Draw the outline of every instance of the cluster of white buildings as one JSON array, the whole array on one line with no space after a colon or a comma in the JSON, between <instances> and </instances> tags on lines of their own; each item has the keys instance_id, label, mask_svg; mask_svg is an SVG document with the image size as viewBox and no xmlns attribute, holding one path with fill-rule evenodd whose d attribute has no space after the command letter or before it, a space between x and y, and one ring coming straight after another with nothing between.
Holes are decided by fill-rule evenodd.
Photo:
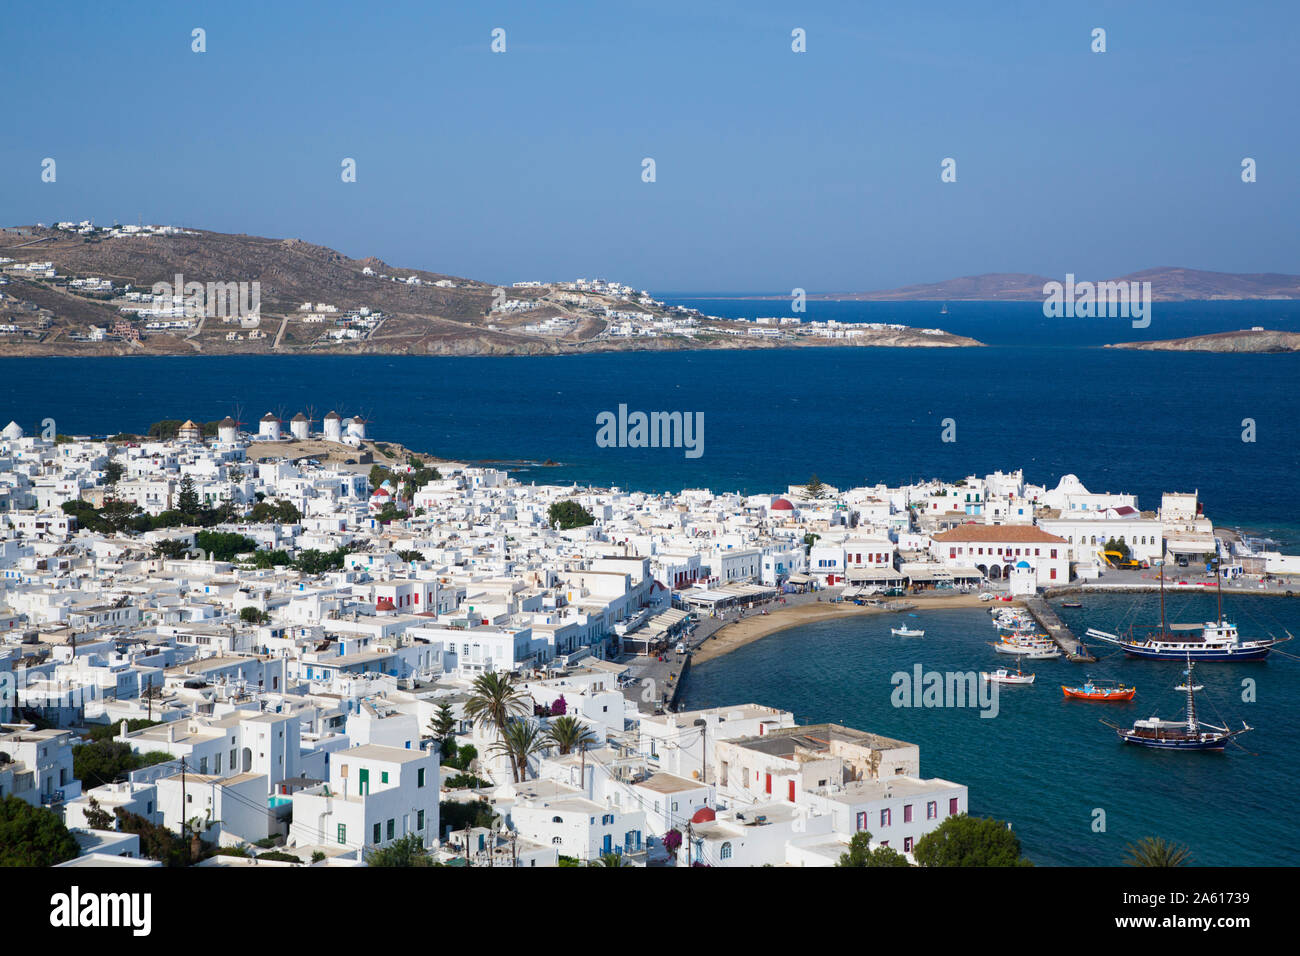
<instances>
[{"instance_id":1,"label":"cluster of white buildings","mask_svg":"<svg viewBox=\"0 0 1300 956\"><path fill-rule=\"evenodd\" d=\"M785 590L831 585L876 592L905 587L1051 586L1103 564L1106 541L1123 541L1136 559L1213 549L1212 530L1194 495L1165 495L1160 512L1140 512L1132 495L1091 493L1072 475L1050 488L1028 484L1020 471L894 487L790 487L780 496L688 490L671 495L521 484L500 470L440 462L439 477L416 488L401 480L370 488L364 464L353 470L274 458L253 463L247 452L286 438L269 413L249 435L227 418L208 442L191 422L171 441L41 440L11 423L0 434L0 794L51 807L78 829L88 860L137 857L128 834L86 830L91 799L228 847L275 839L305 863L356 866L375 850L414 834L441 859L539 867L616 852L632 863L832 865L856 831L908 855L921 836L968 808L964 785L922 776L916 745L839 725L798 726L790 713L752 703L674 714L628 683L627 652L667 647L696 617ZM592 736L579 753L548 745L529 755L519 780L490 731L465 718L474 679L488 672L512 674L543 731L561 714L579 719ZM232 504L235 518L209 529L170 525L130 535L81 529L64 504L130 501L148 516L173 512L183 482L207 505ZM117 727L111 738L160 761L84 794L71 769L76 726ZM456 743L478 751L466 768L445 766L429 725L445 704L453 716ZM451 831L441 823L440 803L487 801L496 824ZM593 524L563 531L551 524L549 508L573 500L594 516ZM364 443L364 423L330 414L322 424L326 440ZM219 557L201 551L204 530L244 536L247 549ZM291 504L299 518L258 524L241 517L258 501ZM344 554L340 565L314 574L296 567L307 553ZM293 438L310 433L301 414L290 423ZM389 503L400 505L397 521L379 521ZM166 556L163 541L181 543L184 556ZM209 864L239 865L243 858L218 856Z\"/></svg>"},{"instance_id":2,"label":"cluster of white buildings","mask_svg":"<svg viewBox=\"0 0 1300 956\"><path fill-rule=\"evenodd\" d=\"M195 236L197 232L170 225L151 225L145 224L133 225L95 226L91 220L85 220L78 222L57 222L53 228L61 231L73 233L84 236L95 236L105 238L144 238L152 236Z\"/></svg>"}]
</instances>

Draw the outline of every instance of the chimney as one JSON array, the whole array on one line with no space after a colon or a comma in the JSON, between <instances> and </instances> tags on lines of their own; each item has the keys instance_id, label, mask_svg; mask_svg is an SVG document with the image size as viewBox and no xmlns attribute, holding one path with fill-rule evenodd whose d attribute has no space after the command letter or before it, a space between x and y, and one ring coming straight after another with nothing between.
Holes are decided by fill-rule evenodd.
<instances>
[{"instance_id":1,"label":"chimney","mask_svg":"<svg viewBox=\"0 0 1300 956\"><path fill-rule=\"evenodd\" d=\"M169 722L167 731L168 735L168 743L175 743L175 721Z\"/></svg>"}]
</instances>

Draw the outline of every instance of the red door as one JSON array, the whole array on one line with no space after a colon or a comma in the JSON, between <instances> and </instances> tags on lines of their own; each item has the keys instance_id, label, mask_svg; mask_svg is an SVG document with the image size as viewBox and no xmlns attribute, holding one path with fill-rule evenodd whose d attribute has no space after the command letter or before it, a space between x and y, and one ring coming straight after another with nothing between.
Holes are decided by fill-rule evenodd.
<instances>
[{"instance_id":1,"label":"red door","mask_svg":"<svg viewBox=\"0 0 1300 956\"><path fill-rule=\"evenodd\" d=\"M796 788L795 781L791 779L788 783L788 798L789 802L795 802Z\"/></svg>"},{"instance_id":2,"label":"red door","mask_svg":"<svg viewBox=\"0 0 1300 956\"><path fill-rule=\"evenodd\" d=\"M772 792L772 777L770 773L765 775L765 792L770 795Z\"/></svg>"}]
</instances>

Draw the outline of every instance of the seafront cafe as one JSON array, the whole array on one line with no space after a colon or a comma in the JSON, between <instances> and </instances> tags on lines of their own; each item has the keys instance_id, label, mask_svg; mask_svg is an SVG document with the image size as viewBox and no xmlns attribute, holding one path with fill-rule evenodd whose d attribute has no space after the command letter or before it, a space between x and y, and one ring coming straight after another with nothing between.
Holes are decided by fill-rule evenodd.
<instances>
[{"instance_id":1,"label":"seafront cafe","mask_svg":"<svg viewBox=\"0 0 1300 956\"><path fill-rule=\"evenodd\" d=\"M856 586L860 589L860 593L869 593L872 589L881 590L901 589L906 586L907 580L906 576L901 572L892 568L865 567L847 569L846 578L850 587ZM848 597L849 593L845 591L843 596Z\"/></svg>"},{"instance_id":2,"label":"seafront cafe","mask_svg":"<svg viewBox=\"0 0 1300 956\"><path fill-rule=\"evenodd\" d=\"M777 588L747 583L734 583L708 589L692 588L675 596L675 600L694 610L712 613L749 605L774 598L777 593Z\"/></svg>"},{"instance_id":3,"label":"seafront cafe","mask_svg":"<svg viewBox=\"0 0 1300 956\"><path fill-rule=\"evenodd\" d=\"M624 649L631 652L648 655L666 649L688 625L692 619L692 613L679 609L671 608L652 617L641 627L621 636L621 642Z\"/></svg>"}]
</instances>

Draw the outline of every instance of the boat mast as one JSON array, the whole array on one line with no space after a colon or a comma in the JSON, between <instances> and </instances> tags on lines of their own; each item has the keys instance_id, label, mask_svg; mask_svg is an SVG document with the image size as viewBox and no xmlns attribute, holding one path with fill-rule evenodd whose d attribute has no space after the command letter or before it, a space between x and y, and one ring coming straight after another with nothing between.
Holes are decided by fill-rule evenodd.
<instances>
[{"instance_id":1,"label":"boat mast","mask_svg":"<svg viewBox=\"0 0 1300 956\"><path fill-rule=\"evenodd\" d=\"M1189 734L1196 735L1198 731L1198 723L1195 709L1194 690L1194 665L1188 653L1187 662L1187 681L1186 685L1187 691L1187 726Z\"/></svg>"},{"instance_id":2,"label":"boat mast","mask_svg":"<svg viewBox=\"0 0 1300 956\"><path fill-rule=\"evenodd\" d=\"M1160 579L1160 630L1162 639L1167 634L1165 615L1164 592L1164 570L1165 562L1162 556L1161 564Z\"/></svg>"},{"instance_id":3,"label":"boat mast","mask_svg":"<svg viewBox=\"0 0 1300 956\"><path fill-rule=\"evenodd\" d=\"M1224 623L1222 600L1222 590L1221 543L1216 536L1216 558L1215 563L1217 602L1218 623L1221 627Z\"/></svg>"}]
</instances>

